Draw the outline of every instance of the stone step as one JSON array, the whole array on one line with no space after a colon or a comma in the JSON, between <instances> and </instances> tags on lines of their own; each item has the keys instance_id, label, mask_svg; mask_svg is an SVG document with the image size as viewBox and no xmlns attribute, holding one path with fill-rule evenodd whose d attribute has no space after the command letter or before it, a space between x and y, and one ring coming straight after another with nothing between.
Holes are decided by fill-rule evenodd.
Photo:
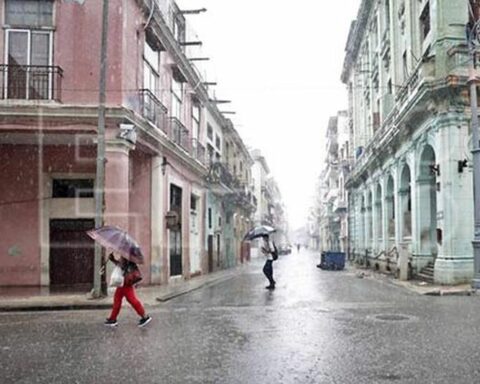
<instances>
[{"instance_id":1,"label":"stone step","mask_svg":"<svg viewBox=\"0 0 480 384\"><path fill-rule=\"evenodd\" d=\"M431 283L435 282L434 281L433 275L428 275L421 272L419 273L418 273L416 277L421 280Z\"/></svg>"}]
</instances>

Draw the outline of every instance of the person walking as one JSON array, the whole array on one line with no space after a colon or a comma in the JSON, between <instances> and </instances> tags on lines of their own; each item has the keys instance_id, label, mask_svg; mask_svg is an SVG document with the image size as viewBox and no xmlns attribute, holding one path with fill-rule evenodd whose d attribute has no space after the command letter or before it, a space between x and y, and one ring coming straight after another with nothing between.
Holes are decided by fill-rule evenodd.
<instances>
[{"instance_id":1,"label":"person walking","mask_svg":"<svg viewBox=\"0 0 480 384\"><path fill-rule=\"evenodd\" d=\"M149 323L152 319L148 314L147 316L143 305L137 297L135 291L135 284L142 278L138 277L131 281L126 276L123 286L117 287L115 291L112 310L110 315L104 323L107 326L114 327L118 326L117 318L121 308L124 296L140 317L138 324L138 327L143 327ZM139 276L138 266L133 262L121 257L118 261L111 252L108 259L117 266L121 268L125 276L128 273L136 270Z\"/></svg>"},{"instance_id":2,"label":"person walking","mask_svg":"<svg viewBox=\"0 0 480 384\"><path fill-rule=\"evenodd\" d=\"M273 253L275 249L273 242L270 240L268 235L262 235L262 242L261 251L266 258L265 264L263 268L263 272L269 281L269 285L264 288L271 290L275 289L276 282L273 278L273 259L274 261Z\"/></svg>"}]
</instances>

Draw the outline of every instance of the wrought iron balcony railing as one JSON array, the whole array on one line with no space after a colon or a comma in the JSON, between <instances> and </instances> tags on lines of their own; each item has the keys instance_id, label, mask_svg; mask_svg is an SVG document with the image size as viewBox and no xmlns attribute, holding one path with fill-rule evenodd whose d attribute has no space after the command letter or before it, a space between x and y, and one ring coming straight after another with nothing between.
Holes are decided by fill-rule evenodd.
<instances>
[{"instance_id":1,"label":"wrought iron balcony railing","mask_svg":"<svg viewBox=\"0 0 480 384\"><path fill-rule=\"evenodd\" d=\"M206 165L207 163L205 146L198 141L198 139L192 139L191 146L191 150L192 157L201 163L201 164Z\"/></svg>"},{"instance_id":2,"label":"wrought iron balcony railing","mask_svg":"<svg viewBox=\"0 0 480 384\"><path fill-rule=\"evenodd\" d=\"M141 89L140 92L141 112L143 116L153 124L159 128L164 132L168 134L168 120L167 116L168 110L160 101L150 90L146 89Z\"/></svg>"},{"instance_id":3,"label":"wrought iron balcony railing","mask_svg":"<svg viewBox=\"0 0 480 384\"><path fill-rule=\"evenodd\" d=\"M170 137L172 141L181 147L190 154L190 143L189 132L187 128L181 123L179 119L175 117L171 117L171 126Z\"/></svg>"},{"instance_id":4,"label":"wrought iron balcony railing","mask_svg":"<svg viewBox=\"0 0 480 384\"><path fill-rule=\"evenodd\" d=\"M0 84L1 90L0 99L35 100L53 100L60 101L61 95L61 83L63 75L63 71L60 67L56 66L16 65L0 64Z\"/></svg>"}]
</instances>

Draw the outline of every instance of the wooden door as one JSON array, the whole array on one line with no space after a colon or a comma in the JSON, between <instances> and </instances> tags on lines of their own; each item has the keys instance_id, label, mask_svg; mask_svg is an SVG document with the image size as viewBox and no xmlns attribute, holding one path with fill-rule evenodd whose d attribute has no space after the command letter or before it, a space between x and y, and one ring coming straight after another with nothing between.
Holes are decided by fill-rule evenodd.
<instances>
[{"instance_id":1,"label":"wooden door","mask_svg":"<svg viewBox=\"0 0 480 384\"><path fill-rule=\"evenodd\" d=\"M92 288L93 284L94 262L94 242L85 232L94 227L94 220L86 220L56 219L50 221L50 254L49 258L50 272L50 286L67 290L83 290L87 291Z\"/></svg>"}]
</instances>

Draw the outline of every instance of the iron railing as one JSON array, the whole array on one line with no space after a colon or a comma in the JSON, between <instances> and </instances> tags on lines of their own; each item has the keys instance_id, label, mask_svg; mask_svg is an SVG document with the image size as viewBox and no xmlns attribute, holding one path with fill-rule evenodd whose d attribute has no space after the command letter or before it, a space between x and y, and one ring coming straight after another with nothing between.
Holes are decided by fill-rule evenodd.
<instances>
[{"instance_id":1,"label":"iron railing","mask_svg":"<svg viewBox=\"0 0 480 384\"><path fill-rule=\"evenodd\" d=\"M0 99L41 100L53 100L60 101L61 97L61 85L63 74L63 70L57 66L18 65L0 64L0 86L1 88Z\"/></svg>"},{"instance_id":2,"label":"iron railing","mask_svg":"<svg viewBox=\"0 0 480 384\"><path fill-rule=\"evenodd\" d=\"M175 117L171 117L171 127L170 136L171 140L182 148L190 154L190 145L189 130L181 123L179 119Z\"/></svg>"},{"instance_id":3,"label":"iron railing","mask_svg":"<svg viewBox=\"0 0 480 384\"><path fill-rule=\"evenodd\" d=\"M160 101L150 90L146 89L141 89L140 91L141 113L145 118L164 132L168 134L168 117L167 119L168 110Z\"/></svg>"},{"instance_id":4,"label":"iron railing","mask_svg":"<svg viewBox=\"0 0 480 384\"><path fill-rule=\"evenodd\" d=\"M205 146L198 141L198 139L193 138L191 144L191 153L192 157L201 163L201 164L206 165L207 161L206 156L206 151Z\"/></svg>"}]
</instances>

